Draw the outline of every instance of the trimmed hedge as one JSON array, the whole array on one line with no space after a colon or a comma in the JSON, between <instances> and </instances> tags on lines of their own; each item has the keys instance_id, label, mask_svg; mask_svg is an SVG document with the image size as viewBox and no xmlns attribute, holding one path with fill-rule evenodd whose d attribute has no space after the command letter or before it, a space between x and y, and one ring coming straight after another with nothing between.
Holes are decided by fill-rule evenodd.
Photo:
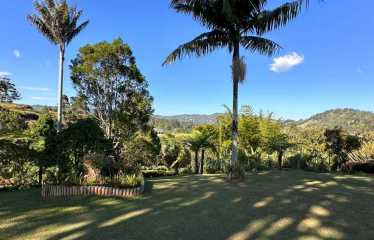
<instances>
[{"instance_id":1,"label":"trimmed hedge","mask_svg":"<svg viewBox=\"0 0 374 240\"><path fill-rule=\"evenodd\" d=\"M374 160L370 161L364 162L351 162L347 163L343 170L350 173L362 172L365 173L374 174Z\"/></svg>"},{"instance_id":2,"label":"trimmed hedge","mask_svg":"<svg viewBox=\"0 0 374 240\"><path fill-rule=\"evenodd\" d=\"M178 174L174 171L157 170L142 170L142 175L143 173L144 178L148 178L161 177L171 176L175 176Z\"/></svg>"}]
</instances>

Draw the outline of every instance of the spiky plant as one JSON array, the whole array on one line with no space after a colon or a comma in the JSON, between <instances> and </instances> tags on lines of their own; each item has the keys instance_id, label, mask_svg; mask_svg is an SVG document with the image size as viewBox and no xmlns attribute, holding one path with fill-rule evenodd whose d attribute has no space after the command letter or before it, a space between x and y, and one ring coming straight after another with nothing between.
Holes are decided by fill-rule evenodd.
<instances>
[{"instance_id":1,"label":"spiky plant","mask_svg":"<svg viewBox=\"0 0 374 240\"><path fill-rule=\"evenodd\" d=\"M291 20L297 17L301 11L304 3L306 4L308 0L297 0L285 3L275 9L269 10L264 9L269 0L171 0L171 7L178 12L191 15L196 20L206 27L209 31L201 34L189 42L182 44L169 55L162 65L172 64L173 62L186 56L202 56L221 48L227 48L232 56L233 89L232 128L232 150L231 165L238 161L238 86L240 82L244 81L246 72L246 65L240 55L241 48L249 51L271 56L277 52L280 48L278 44L271 40L264 37L263 35L271 31L284 26Z\"/></svg>"},{"instance_id":2,"label":"spiky plant","mask_svg":"<svg viewBox=\"0 0 374 240\"><path fill-rule=\"evenodd\" d=\"M35 14L28 15L27 18L37 29L45 37L53 44L58 46L60 55L59 60L59 69L58 92L58 128L60 130L63 118L63 110L62 112L63 104L63 79L64 65L65 51L68 44L88 25L89 21L85 21L80 24L78 22L83 12L74 6L69 6L66 0L43 0L43 1L34 1L34 7L37 13Z\"/></svg>"}]
</instances>

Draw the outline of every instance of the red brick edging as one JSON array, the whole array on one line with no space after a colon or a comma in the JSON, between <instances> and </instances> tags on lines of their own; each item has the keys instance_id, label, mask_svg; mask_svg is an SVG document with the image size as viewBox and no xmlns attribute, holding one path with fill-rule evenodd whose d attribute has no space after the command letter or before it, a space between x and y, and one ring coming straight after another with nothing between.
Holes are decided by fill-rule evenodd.
<instances>
[{"instance_id":1,"label":"red brick edging","mask_svg":"<svg viewBox=\"0 0 374 240\"><path fill-rule=\"evenodd\" d=\"M43 185L42 187L41 194L44 199L59 197L82 196L94 196L117 197L123 197L121 198L140 196L144 191L144 181L139 187L133 188L119 188L100 186L74 186L52 185Z\"/></svg>"}]
</instances>

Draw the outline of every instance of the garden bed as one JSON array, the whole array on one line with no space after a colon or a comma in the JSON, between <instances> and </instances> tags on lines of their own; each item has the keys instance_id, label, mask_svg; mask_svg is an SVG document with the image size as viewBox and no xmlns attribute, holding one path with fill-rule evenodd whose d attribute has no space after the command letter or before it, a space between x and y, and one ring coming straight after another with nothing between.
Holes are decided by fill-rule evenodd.
<instances>
[{"instance_id":1,"label":"garden bed","mask_svg":"<svg viewBox=\"0 0 374 240\"><path fill-rule=\"evenodd\" d=\"M94 196L115 197L119 197L123 198L134 197L141 195L144 191L144 182L143 180L140 186L132 188L120 188L104 186L74 186L52 185L43 185L42 187L41 194L44 199L64 197L79 196Z\"/></svg>"}]
</instances>

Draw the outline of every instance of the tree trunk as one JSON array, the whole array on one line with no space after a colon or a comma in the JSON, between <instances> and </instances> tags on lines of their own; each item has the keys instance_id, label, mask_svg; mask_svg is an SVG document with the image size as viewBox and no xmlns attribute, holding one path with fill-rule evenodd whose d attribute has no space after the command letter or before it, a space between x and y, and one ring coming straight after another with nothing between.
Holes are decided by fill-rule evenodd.
<instances>
[{"instance_id":1,"label":"tree trunk","mask_svg":"<svg viewBox=\"0 0 374 240\"><path fill-rule=\"evenodd\" d=\"M237 163L238 159L238 107L238 89L239 81L238 77L235 73L235 71L233 71L233 95L232 124L232 149L231 166L235 165ZM235 62L240 60L239 49L239 42L237 42L234 46L232 64L232 66L234 66Z\"/></svg>"},{"instance_id":2,"label":"tree trunk","mask_svg":"<svg viewBox=\"0 0 374 240\"><path fill-rule=\"evenodd\" d=\"M43 169L40 165L39 167L38 176L38 181L41 186L42 183Z\"/></svg>"},{"instance_id":3,"label":"tree trunk","mask_svg":"<svg viewBox=\"0 0 374 240\"><path fill-rule=\"evenodd\" d=\"M280 171L282 168L282 163L283 155L283 151L279 151L278 154L278 165Z\"/></svg>"},{"instance_id":4,"label":"tree trunk","mask_svg":"<svg viewBox=\"0 0 374 240\"><path fill-rule=\"evenodd\" d=\"M58 110L57 119L57 130L60 131L61 129L63 118L63 88L64 68L64 64L65 56L64 58L65 52L65 46L63 45L64 46L60 46L60 51L59 66L59 70L58 89L58 101L57 112Z\"/></svg>"},{"instance_id":5,"label":"tree trunk","mask_svg":"<svg viewBox=\"0 0 374 240\"><path fill-rule=\"evenodd\" d=\"M200 174L203 174L204 167L205 153L205 149L202 149L201 155L200 168Z\"/></svg>"},{"instance_id":6,"label":"tree trunk","mask_svg":"<svg viewBox=\"0 0 374 240\"><path fill-rule=\"evenodd\" d=\"M195 174L198 174L198 169L199 171L198 164L198 150L196 150L195 153L195 157L194 161L195 169L194 170Z\"/></svg>"}]
</instances>

